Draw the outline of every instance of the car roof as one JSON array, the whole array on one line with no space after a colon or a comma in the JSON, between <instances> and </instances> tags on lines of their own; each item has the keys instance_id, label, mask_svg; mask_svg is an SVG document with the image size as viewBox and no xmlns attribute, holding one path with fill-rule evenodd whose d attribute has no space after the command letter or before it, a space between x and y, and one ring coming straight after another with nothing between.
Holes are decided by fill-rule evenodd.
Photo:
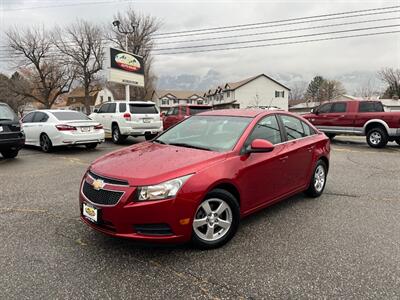
<instances>
[{"instance_id":1,"label":"car roof","mask_svg":"<svg viewBox=\"0 0 400 300\"><path fill-rule=\"evenodd\" d=\"M261 114L265 114L264 115L276 113L276 110L272 111L265 110L261 109L223 109L219 110L212 110L204 112L197 114L197 115L218 116L230 116L245 117L249 117L253 118Z\"/></svg>"},{"instance_id":2,"label":"car roof","mask_svg":"<svg viewBox=\"0 0 400 300\"><path fill-rule=\"evenodd\" d=\"M115 101L111 101L102 103L102 104L111 103L123 103L140 104L151 104L155 105L155 103L151 101L134 101L118 100L113 100Z\"/></svg>"}]
</instances>

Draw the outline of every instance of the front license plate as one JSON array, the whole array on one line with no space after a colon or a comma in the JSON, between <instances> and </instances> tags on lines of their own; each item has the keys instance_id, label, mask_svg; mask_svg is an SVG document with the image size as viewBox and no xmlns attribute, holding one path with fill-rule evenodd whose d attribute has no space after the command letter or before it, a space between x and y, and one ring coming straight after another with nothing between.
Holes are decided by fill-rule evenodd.
<instances>
[{"instance_id":1,"label":"front license plate","mask_svg":"<svg viewBox=\"0 0 400 300\"><path fill-rule=\"evenodd\" d=\"M83 204L83 215L88 219L93 222L97 222L98 220L98 210L95 208L84 203Z\"/></svg>"},{"instance_id":2,"label":"front license plate","mask_svg":"<svg viewBox=\"0 0 400 300\"><path fill-rule=\"evenodd\" d=\"M150 123L152 119L143 119L143 123Z\"/></svg>"},{"instance_id":3,"label":"front license plate","mask_svg":"<svg viewBox=\"0 0 400 300\"><path fill-rule=\"evenodd\" d=\"M3 128L4 127L0 126L0 132L3 132Z\"/></svg>"}]
</instances>

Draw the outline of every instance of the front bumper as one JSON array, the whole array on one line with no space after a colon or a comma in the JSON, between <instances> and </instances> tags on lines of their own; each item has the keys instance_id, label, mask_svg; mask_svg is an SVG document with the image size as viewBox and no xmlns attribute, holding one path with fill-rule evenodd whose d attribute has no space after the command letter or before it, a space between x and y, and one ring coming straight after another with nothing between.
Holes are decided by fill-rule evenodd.
<instances>
[{"instance_id":1,"label":"front bumper","mask_svg":"<svg viewBox=\"0 0 400 300\"><path fill-rule=\"evenodd\" d=\"M125 192L115 206L100 205L93 202L84 195L82 187L80 193L80 212L82 221L94 229L100 232L111 236L130 239L147 242L166 243L177 243L186 242L190 240L192 232L191 226L196 207L195 201L183 197L179 197L164 200L136 202L135 200L136 187L129 186L125 187L110 184L106 184L105 189ZM83 203L91 206L97 209L99 213L99 221L95 223L83 216ZM168 230L152 232L151 231L143 232L139 228L161 225L170 229Z\"/></svg>"}]
</instances>

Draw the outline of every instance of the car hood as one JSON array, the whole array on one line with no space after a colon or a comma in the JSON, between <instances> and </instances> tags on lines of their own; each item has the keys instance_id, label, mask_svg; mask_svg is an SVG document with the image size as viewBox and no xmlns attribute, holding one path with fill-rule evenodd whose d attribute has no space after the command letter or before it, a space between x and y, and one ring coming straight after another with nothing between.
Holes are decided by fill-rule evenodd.
<instances>
[{"instance_id":1,"label":"car hood","mask_svg":"<svg viewBox=\"0 0 400 300\"><path fill-rule=\"evenodd\" d=\"M133 186L152 185L199 171L216 163L225 159L226 154L210 151L160 144L149 142L145 142L136 145L112 152L94 161L89 169L100 176L126 180Z\"/></svg>"}]
</instances>

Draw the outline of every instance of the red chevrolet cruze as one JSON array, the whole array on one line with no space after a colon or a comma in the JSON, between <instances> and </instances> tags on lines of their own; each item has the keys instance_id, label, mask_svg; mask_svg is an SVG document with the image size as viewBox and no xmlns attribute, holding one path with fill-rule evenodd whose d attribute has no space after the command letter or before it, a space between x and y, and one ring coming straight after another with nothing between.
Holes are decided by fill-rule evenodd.
<instances>
[{"instance_id":1,"label":"red chevrolet cruze","mask_svg":"<svg viewBox=\"0 0 400 300\"><path fill-rule=\"evenodd\" d=\"M325 187L329 164L330 140L302 117L281 111L245 110L215 110L192 116L161 134L154 141L140 143L108 154L96 160L89 168L82 181L80 196L81 219L94 229L109 235L144 241L169 242L182 242L191 241L200 248L213 248L223 245L232 238L237 230L241 218L299 192L315 197L321 195Z\"/></svg>"}]
</instances>

